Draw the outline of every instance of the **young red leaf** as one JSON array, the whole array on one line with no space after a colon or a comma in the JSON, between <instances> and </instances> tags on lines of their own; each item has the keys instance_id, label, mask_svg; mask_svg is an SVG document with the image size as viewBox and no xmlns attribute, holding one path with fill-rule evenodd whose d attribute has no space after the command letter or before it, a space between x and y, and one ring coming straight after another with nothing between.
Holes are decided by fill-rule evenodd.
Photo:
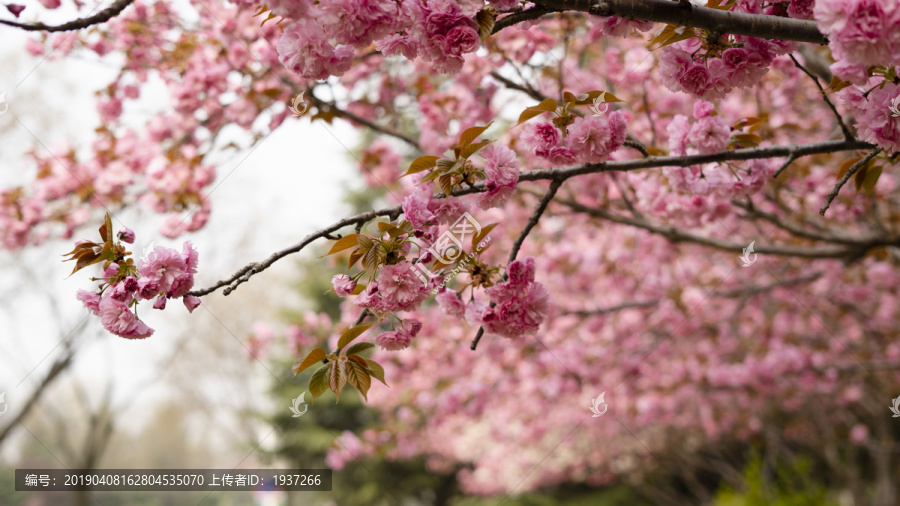
<instances>
[{"instance_id":1,"label":"young red leaf","mask_svg":"<svg viewBox=\"0 0 900 506\"><path fill-rule=\"evenodd\" d=\"M358 390L367 401L367 393L371 385L370 375L366 369L358 363L354 361L349 361L348 363L347 374L348 382Z\"/></svg>"},{"instance_id":2,"label":"young red leaf","mask_svg":"<svg viewBox=\"0 0 900 506\"><path fill-rule=\"evenodd\" d=\"M347 362L346 357L340 357L339 359L331 363L331 367L328 378L328 386L336 395L338 402L339 400L340 393L347 381Z\"/></svg>"},{"instance_id":3,"label":"young red leaf","mask_svg":"<svg viewBox=\"0 0 900 506\"><path fill-rule=\"evenodd\" d=\"M309 353L303 361L299 361L293 366L292 370L295 376L304 370L326 358L326 354L324 350L316 348Z\"/></svg>"},{"instance_id":4,"label":"young red leaf","mask_svg":"<svg viewBox=\"0 0 900 506\"><path fill-rule=\"evenodd\" d=\"M460 149L464 148L470 144L479 136L492 125L493 121L487 124L489 125L471 127L463 131L461 134L458 146Z\"/></svg>"},{"instance_id":5,"label":"young red leaf","mask_svg":"<svg viewBox=\"0 0 900 506\"><path fill-rule=\"evenodd\" d=\"M435 167L440 157L427 155L429 156L422 156L415 159L410 166L406 173L401 176L402 177L429 169Z\"/></svg>"},{"instance_id":6,"label":"young red leaf","mask_svg":"<svg viewBox=\"0 0 900 506\"><path fill-rule=\"evenodd\" d=\"M362 234L348 234L335 242L331 249L325 256L326 256L354 247L358 246L360 243L358 239Z\"/></svg>"}]
</instances>

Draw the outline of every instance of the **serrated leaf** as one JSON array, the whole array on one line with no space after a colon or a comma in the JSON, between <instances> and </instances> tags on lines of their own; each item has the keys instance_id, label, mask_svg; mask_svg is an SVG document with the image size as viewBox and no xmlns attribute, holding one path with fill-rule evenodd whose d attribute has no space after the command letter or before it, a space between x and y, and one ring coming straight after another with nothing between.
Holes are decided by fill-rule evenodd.
<instances>
[{"instance_id":1,"label":"serrated leaf","mask_svg":"<svg viewBox=\"0 0 900 506\"><path fill-rule=\"evenodd\" d=\"M488 9L483 9L475 15L475 20L479 27L479 31L480 37L483 43L492 33L495 25L495 20L494 15L489 12Z\"/></svg>"},{"instance_id":2,"label":"serrated leaf","mask_svg":"<svg viewBox=\"0 0 900 506\"><path fill-rule=\"evenodd\" d=\"M349 258L348 263L348 270L354 266L359 260L363 255L363 254L359 248L358 248L352 252Z\"/></svg>"},{"instance_id":3,"label":"serrated leaf","mask_svg":"<svg viewBox=\"0 0 900 506\"><path fill-rule=\"evenodd\" d=\"M317 348L311 351L305 358L303 361L299 361L291 368L295 376L306 369L326 358L326 354L324 350Z\"/></svg>"},{"instance_id":4,"label":"serrated leaf","mask_svg":"<svg viewBox=\"0 0 900 506\"><path fill-rule=\"evenodd\" d=\"M530 119L545 112L554 112L557 108L557 102L551 98L547 98L537 105L526 108L520 115L519 119L516 125L517 126Z\"/></svg>"},{"instance_id":5,"label":"serrated leaf","mask_svg":"<svg viewBox=\"0 0 900 506\"><path fill-rule=\"evenodd\" d=\"M348 354L348 360L357 363L365 368L368 368L368 361L362 357L358 355L352 354ZM372 343L367 343L370 344Z\"/></svg>"},{"instance_id":6,"label":"serrated leaf","mask_svg":"<svg viewBox=\"0 0 900 506\"><path fill-rule=\"evenodd\" d=\"M104 242L108 243L112 243L112 227L111 218L108 212L105 216L104 222L99 229L100 236Z\"/></svg>"},{"instance_id":7,"label":"serrated leaf","mask_svg":"<svg viewBox=\"0 0 900 506\"><path fill-rule=\"evenodd\" d=\"M361 335L374 324L363 324L352 327L345 331L341 336L338 342L338 349L341 350L348 344Z\"/></svg>"},{"instance_id":8,"label":"serrated leaf","mask_svg":"<svg viewBox=\"0 0 900 506\"><path fill-rule=\"evenodd\" d=\"M879 165L868 170L862 184L863 189L865 189L867 196L871 197L874 191L875 186L882 173L883 166Z\"/></svg>"},{"instance_id":9,"label":"serrated leaf","mask_svg":"<svg viewBox=\"0 0 900 506\"><path fill-rule=\"evenodd\" d=\"M78 254L69 260L77 259L76 265L70 275L70 276L79 270L89 266L100 262L104 260L103 254L97 254L92 251L83 251Z\"/></svg>"},{"instance_id":10,"label":"serrated leaf","mask_svg":"<svg viewBox=\"0 0 900 506\"><path fill-rule=\"evenodd\" d=\"M660 33L649 42L648 46L652 51L675 43L681 41L696 37L696 34L692 28L668 24ZM657 44L657 47L652 47Z\"/></svg>"},{"instance_id":11,"label":"serrated leaf","mask_svg":"<svg viewBox=\"0 0 900 506\"><path fill-rule=\"evenodd\" d=\"M371 376L377 379L387 386L388 386L385 381L384 370L382 366L372 360L367 360L368 368L369 373L370 372Z\"/></svg>"},{"instance_id":12,"label":"serrated leaf","mask_svg":"<svg viewBox=\"0 0 900 506\"><path fill-rule=\"evenodd\" d=\"M367 393L371 385L371 381L369 373L364 367L354 361L348 361L349 366L347 372L348 382L358 390L367 401Z\"/></svg>"},{"instance_id":13,"label":"serrated leaf","mask_svg":"<svg viewBox=\"0 0 900 506\"><path fill-rule=\"evenodd\" d=\"M416 158L412 163L406 173L401 176L402 177L429 169L435 166L440 159L440 157L428 155Z\"/></svg>"},{"instance_id":14,"label":"serrated leaf","mask_svg":"<svg viewBox=\"0 0 900 506\"><path fill-rule=\"evenodd\" d=\"M451 195L453 186L452 181L452 176L448 175L439 177L439 186L446 197L447 196Z\"/></svg>"},{"instance_id":15,"label":"serrated leaf","mask_svg":"<svg viewBox=\"0 0 900 506\"><path fill-rule=\"evenodd\" d=\"M308 390L312 396L312 403L314 404L316 399L322 395L328 388L328 375L331 365L330 363L315 371L315 372L311 377L308 384Z\"/></svg>"},{"instance_id":16,"label":"serrated leaf","mask_svg":"<svg viewBox=\"0 0 900 506\"><path fill-rule=\"evenodd\" d=\"M852 165L863 158L862 156L858 156L850 159L842 163L837 174L837 180L840 180L842 178Z\"/></svg>"},{"instance_id":17,"label":"serrated leaf","mask_svg":"<svg viewBox=\"0 0 900 506\"><path fill-rule=\"evenodd\" d=\"M489 144L493 142L492 140L484 140L474 144L472 144L463 148L460 153L461 159L465 159L470 157L475 154L475 153Z\"/></svg>"},{"instance_id":18,"label":"serrated leaf","mask_svg":"<svg viewBox=\"0 0 900 506\"><path fill-rule=\"evenodd\" d=\"M430 173L424 177L423 176L422 182L425 182L433 180L441 176L441 175L440 171L436 170Z\"/></svg>"},{"instance_id":19,"label":"serrated leaf","mask_svg":"<svg viewBox=\"0 0 900 506\"><path fill-rule=\"evenodd\" d=\"M486 130L492 125L493 121L484 126L474 126L467 129L462 132L459 140L458 147L462 149L470 144L482 134Z\"/></svg>"},{"instance_id":20,"label":"serrated leaf","mask_svg":"<svg viewBox=\"0 0 900 506\"><path fill-rule=\"evenodd\" d=\"M331 255L359 245L358 237L361 237L361 234L349 234L337 240L330 250L325 256Z\"/></svg>"},{"instance_id":21,"label":"serrated leaf","mask_svg":"<svg viewBox=\"0 0 900 506\"><path fill-rule=\"evenodd\" d=\"M81 253L88 250L92 252L95 247L99 247L102 245L92 242L86 241L80 243L76 245L74 249L68 253L64 254L60 256L80 256ZM65 261L73 260L73 258L62 260Z\"/></svg>"},{"instance_id":22,"label":"serrated leaf","mask_svg":"<svg viewBox=\"0 0 900 506\"><path fill-rule=\"evenodd\" d=\"M358 239L359 248L361 252L365 252L371 250L375 244L375 240L374 242L369 236L361 235Z\"/></svg>"},{"instance_id":23,"label":"serrated leaf","mask_svg":"<svg viewBox=\"0 0 900 506\"><path fill-rule=\"evenodd\" d=\"M473 236L471 244L473 252L475 251L477 246L499 223L493 223L482 227L480 234L478 234Z\"/></svg>"},{"instance_id":24,"label":"serrated leaf","mask_svg":"<svg viewBox=\"0 0 900 506\"><path fill-rule=\"evenodd\" d=\"M346 351L346 355L352 359L352 356L360 353L374 347L374 344L370 342L361 342L351 345Z\"/></svg>"},{"instance_id":25,"label":"serrated leaf","mask_svg":"<svg viewBox=\"0 0 900 506\"><path fill-rule=\"evenodd\" d=\"M344 356L331 363L331 369L328 376L328 386L336 395L338 401L339 401L340 393L347 381L347 361Z\"/></svg>"},{"instance_id":26,"label":"serrated leaf","mask_svg":"<svg viewBox=\"0 0 900 506\"><path fill-rule=\"evenodd\" d=\"M384 233L396 229L396 226L390 223L386 222L378 222L377 226L378 226L380 232Z\"/></svg>"}]
</instances>

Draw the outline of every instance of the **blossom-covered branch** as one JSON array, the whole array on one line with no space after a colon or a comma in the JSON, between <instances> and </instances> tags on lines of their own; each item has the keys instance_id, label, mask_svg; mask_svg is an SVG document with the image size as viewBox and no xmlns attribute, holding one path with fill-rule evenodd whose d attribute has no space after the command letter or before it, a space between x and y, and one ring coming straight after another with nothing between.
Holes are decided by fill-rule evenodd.
<instances>
[{"instance_id":1,"label":"blossom-covered branch","mask_svg":"<svg viewBox=\"0 0 900 506\"><path fill-rule=\"evenodd\" d=\"M615 161L561 168L538 169L522 172L518 181L563 180L576 176L595 173L626 171L673 166L688 166L722 161L780 157L795 152L805 155L837 152L870 147L867 142L836 140L793 146L774 146L725 151L711 155L657 156L631 160ZM349 225L361 225L379 216L397 216L401 211L401 205L365 212L341 220L327 227L310 234L297 244L274 253L264 261L248 264L231 276L203 289L191 291L189 295L200 296L206 295L226 286L224 294L228 294L255 274L261 272L283 257L298 252L317 239L323 238ZM836 249L812 251L797 249L798 256L834 258L847 254L847 249ZM486 192L484 182L478 182L468 187L454 190L451 195L458 196ZM741 252L742 246L729 243L723 249ZM436 193L435 198L444 198L444 193ZM791 256L787 250L777 250Z\"/></svg>"}]
</instances>

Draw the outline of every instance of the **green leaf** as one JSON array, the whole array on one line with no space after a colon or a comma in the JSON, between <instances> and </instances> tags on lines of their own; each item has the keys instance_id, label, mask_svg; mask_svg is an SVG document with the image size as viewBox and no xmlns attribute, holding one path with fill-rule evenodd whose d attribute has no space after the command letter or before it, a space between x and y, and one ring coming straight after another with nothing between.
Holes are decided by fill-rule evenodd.
<instances>
[{"instance_id":1,"label":"green leaf","mask_svg":"<svg viewBox=\"0 0 900 506\"><path fill-rule=\"evenodd\" d=\"M464 148L470 144L479 136L492 125L493 121L482 127L477 126L471 127L463 131L460 137L458 148Z\"/></svg>"},{"instance_id":2,"label":"green leaf","mask_svg":"<svg viewBox=\"0 0 900 506\"><path fill-rule=\"evenodd\" d=\"M493 142L492 140L484 140L474 144L469 145L461 149L460 156L462 159L468 158L484 147Z\"/></svg>"},{"instance_id":3,"label":"green leaf","mask_svg":"<svg viewBox=\"0 0 900 506\"><path fill-rule=\"evenodd\" d=\"M316 399L322 395L328 388L328 383L327 378L331 365L330 363L318 369L311 377L308 384L308 389L313 398L312 403L314 404Z\"/></svg>"},{"instance_id":4,"label":"green leaf","mask_svg":"<svg viewBox=\"0 0 900 506\"><path fill-rule=\"evenodd\" d=\"M554 112L557 108L557 102L551 98L547 98L538 105L529 107L522 112L516 125L517 126L522 123L545 112Z\"/></svg>"},{"instance_id":5,"label":"green leaf","mask_svg":"<svg viewBox=\"0 0 900 506\"><path fill-rule=\"evenodd\" d=\"M412 174L420 172L428 169L434 167L436 163L440 160L440 157L427 155L416 158L412 163L407 171L402 177Z\"/></svg>"},{"instance_id":6,"label":"green leaf","mask_svg":"<svg viewBox=\"0 0 900 506\"><path fill-rule=\"evenodd\" d=\"M436 170L430 173L424 177L423 176L422 182L425 182L430 181L435 179L441 175L440 171Z\"/></svg>"},{"instance_id":7,"label":"green leaf","mask_svg":"<svg viewBox=\"0 0 900 506\"><path fill-rule=\"evenodd\" d=\"M336 361L332 362L332 366L328 378L328 386L336 395L338 402L339 400L340 393L347 381L347 362L346 357L339 357Z\"/></svg>"},{"instance_id":8,"label":"green leaf","mask_svg":"<svg viewBox=\"0 0 900 506\"><path fill-rule=\"evenodd\" d=\"M354 247L360 244L358 239L362 234L348 234L340 239L334 244L329 252L325 255L323 257Z\"/></svg>"},{"instance_id":9,"label":"green leaf","mask_svg":"<svg viewBox=\"0 0 900 506\"><path fill-rule=\"evenodd\" d=\"M367 401L367 393L371 385L371 381L369 373L365 368L355 361L348 361L347 376L349 383L357 389Z\"/></svg>"},{"instance_id":10,"label":"green leaf","mask_svg":"<svg viewBox=\"0 0 900 506\"><path fill-rule=\"evenodd\" d=\"M882 173L883 166L879 165L867 171L867 173L862 183L862 187L865 189L867 196L871 197L874 191L875 186Z\"/></svg>"},{"instance_id":11,"label":"green leaf","mask_svg":"<svg viewBox=\"0 0 900 506\"><path fill-rule=\"evenodd\" d=\"M396 229L396 226L390 223L386 222L378 222L377 226L378 226L380 232L384 233Z\"/></svg>"},{"instance_id":12,"label":"green leaf","mask_svg":"<svg viewBox=\"0 0 900 506\"><path fill-rule=\"evenodd\" d=\"M292 370L295 376L306 369L326 358L326 354L324 350L317 348L311 351L302 362L300 361L294 364Z\"/></svg>"},{"instance_id":13,"label":"green leaf","mask_svg":"<svg viewBox=\"0 0 900 506\"><path fill-rule=\"evenodd\" d=\"M380 381L387 386L385 381L384 370L382 366L372 360L366 360L368 367L367 367L372 377L374 377Z\"/></svg>"},{"instance_id":14,"label":"green leaf","mask_svg":"<svg viewBox=\"0 0 900 506\"><path fill-rule=\"evenodd\" d=\"M354 295L358 295L364 291L367 287L367 285L363 284L357 284L351 294Z\"/></svg>"},{"instance_id":15,"label":"green leaf","mask_svg":"<svg viewBox=\"0 0 900 506\"><path fill-rule=\"evenodd\" d=\"M351 328L344 332L341 336L338 342L338 349L341 350L348 344L361 335L374 324L368 323L370 324L362 324Z\"/></svg>"},{"instance_id":16,"label":"green leaf","mask_svg":"<svg viewBox=\"0 0 900 506\"><path fill-rule=\"evenodd\" d=\"M346 351L346 355L349 357L355 355L373 347L374 347L374 344L370 342L361 342L351 345Z\"/></svg>"}]
</instances>

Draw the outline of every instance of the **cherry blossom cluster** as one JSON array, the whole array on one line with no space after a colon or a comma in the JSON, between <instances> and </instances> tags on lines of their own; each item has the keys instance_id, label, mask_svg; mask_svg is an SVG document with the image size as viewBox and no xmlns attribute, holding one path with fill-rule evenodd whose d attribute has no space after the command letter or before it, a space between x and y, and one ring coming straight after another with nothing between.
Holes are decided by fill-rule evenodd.
<instances>
[{"instance_id":1,"label":"cherry blossom cluster","mask_svg":"<svg viewBox=\"0 0 900 506\"><path fill-rule=\"evenodd\" d=\"M481 32L475 16L485 5L483 1L461 2L450 0L436 0L426 3L414 0L328 0L316 3L308 0L288 0L271 5L267 4L275 14L295 21L286 28L277 46L279 58L286 67L306 79L324 79L330 76L339 76L349 70L357 50L363 49L374 43L376 48L385 55L402 55L411 61L417 58L433 63L434 70L441 73L456 73L462 68L464 54L473 53L481 47ZM505 0L501 4L514 5L518 3Z\"/></svg>"},{"instance_id":2,"label":"cherry blossom cluster","mask_svg":"<svg viewBox=\"0 0 900 506\"><path fill-rule=\"evenodd\" d=\"M663 30L656 40L665 45L659 59L659 71L664 85L672 91L683 92L702 100L720 100L735 88L748 88L756 85L767 72L775 57L792 52L800 46L796 43L747 36L710 34L703 31L684 27L674 27L670 25ZM812 13L813 0L793 0L789 2L778 2L766 3L762 0L739 0L729 10L738 12L808 19Z\"/></svg>"},{"instance_id":3,"label":"cherry blossom cluster","mask_svg":"<svg viewBox=\"0 0 900 506\"><path fill-rule=\"evenodd\" d=\"M193 286L198 264L198 253L190 242L186 241L181 252L162 246L151 247L146 250L143 257L136 264L123 244L132 244L136 238L134 232L127 228L119 230L114 241L108 234L111 224L107 215L107 223L100 229L104 243L99 244L87 241L77 241L71 260L77 260L76 271L95 263L103 262L102 277L90 279L101 282L95 291L80 289L75 296L91 313L100 317L103 327L111 333L127 339L141 339L149 337L155 331L137 316L138 303L145 300L154 300L153 309L164 310L168 299L181 298L190 313L200 304L200 299L188 293Z\"/></svg>"}]
</instances>

